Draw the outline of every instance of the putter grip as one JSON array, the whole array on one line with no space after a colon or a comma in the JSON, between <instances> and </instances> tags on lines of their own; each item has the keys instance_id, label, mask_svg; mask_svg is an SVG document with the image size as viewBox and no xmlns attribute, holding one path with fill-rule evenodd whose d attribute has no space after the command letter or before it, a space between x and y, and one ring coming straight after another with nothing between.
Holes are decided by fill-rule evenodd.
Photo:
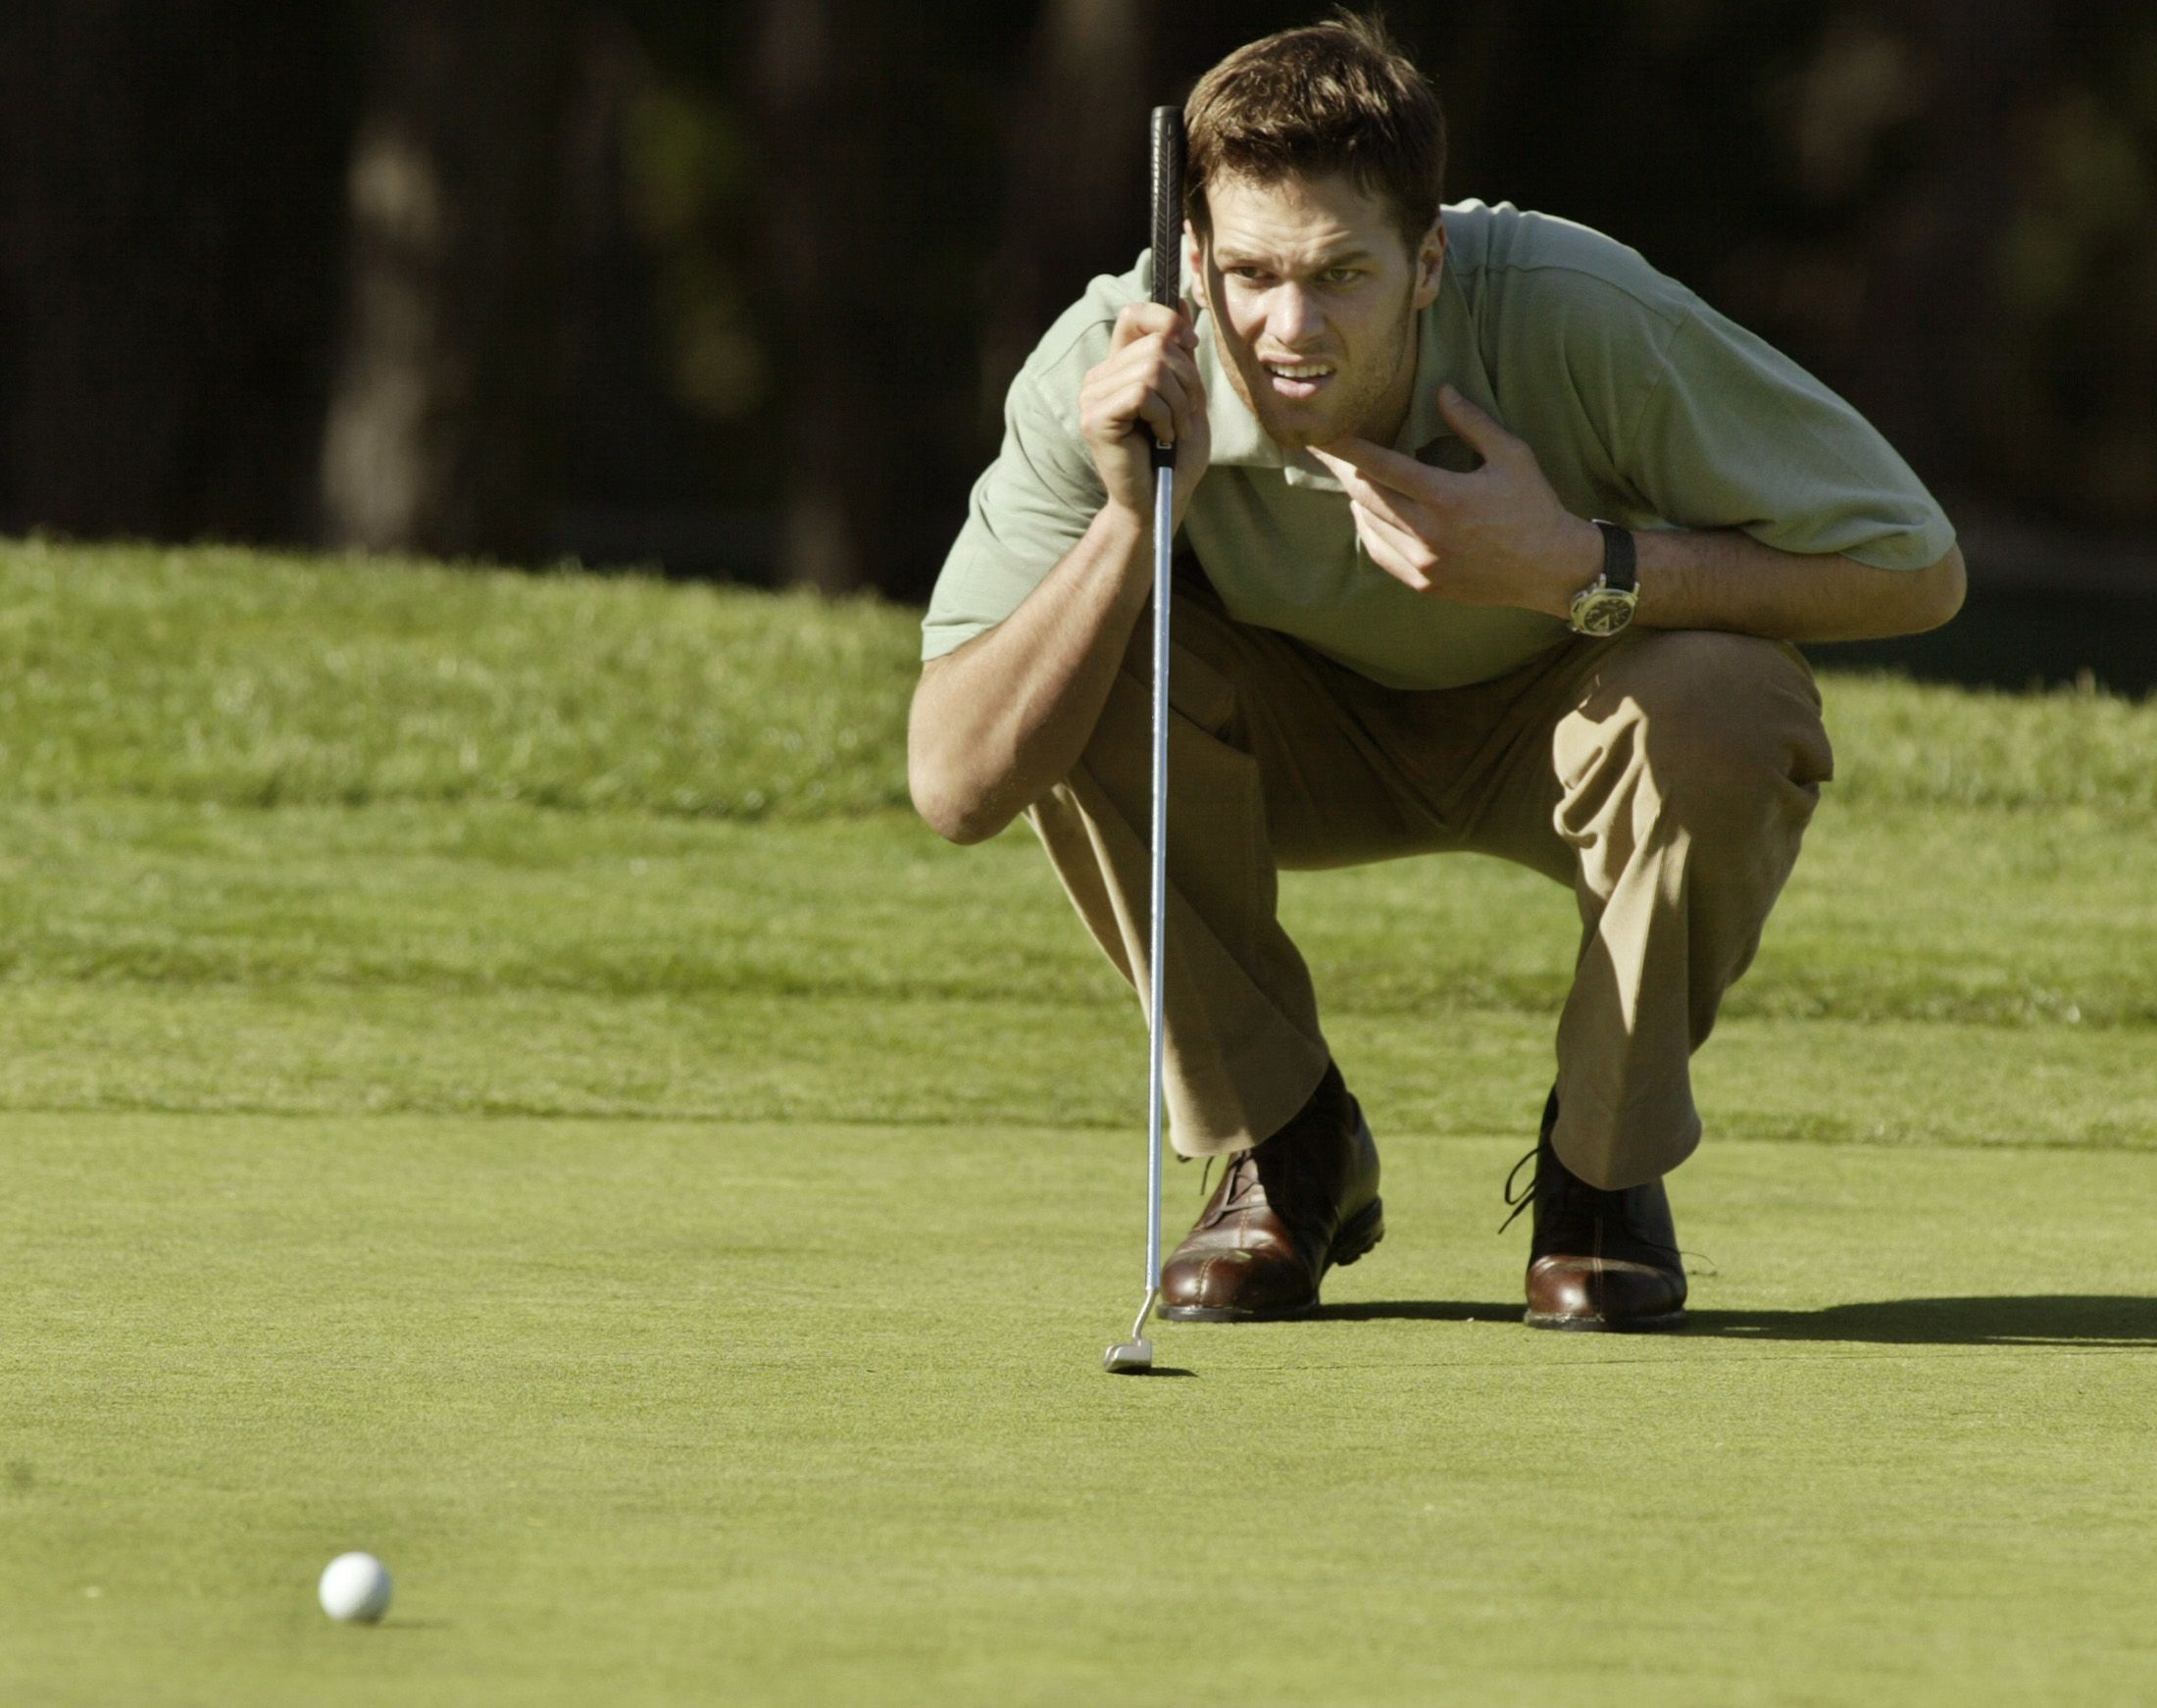
<instances>
[{"instance_id":1,"label":"putter grip","mask_svg":"<svg viewBox=\"0 0 2157 1708\"><path fill-rule=\"evenodd\" d=\"M1172 105L1153 108L1151 125L1152 193L1152 238L1151 257L1152 302L1175 310L1180 307L1180 242L1183 220L1184 180L1184 135L1181 110ZM1156 440L1153 448L1152 467L1174 470L1174 449Z\"/></svg>"}]
</instances>

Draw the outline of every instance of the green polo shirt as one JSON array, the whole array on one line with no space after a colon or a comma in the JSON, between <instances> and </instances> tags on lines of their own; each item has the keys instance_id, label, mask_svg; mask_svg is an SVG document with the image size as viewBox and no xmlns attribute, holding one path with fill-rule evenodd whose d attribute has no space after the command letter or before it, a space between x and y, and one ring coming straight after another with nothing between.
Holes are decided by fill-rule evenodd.
<instances>
[{"instance_id":1,"label":"green polo shirt","mask_svg":"<svg viewBox=\"0 0 2157 1708\"><path fill-rule=\"evenodd\" d=\"M1955 536L1942 512L1903 460L1854 409L1795 364L1611 238L1564 220L1471 201L1444 209L1449 244L1438 296L1420 316L1416 389L1396 448L1447 469L1472 470L1480 459L1442 422L1436 396L1447 381L1528 443L1568 510L1639 527L1736 528L1786 552L1842 554L1873 567L1912 571L1945 556ZM1180 532L1233 619L1289 633L1383 685L1441 689L1503 675L1566 636L1563 621L1527 610L1471 608L1417 594L1369 560L1359 544L1342 488L1307 452L1289 458L1268 437L1227 377L1211 315L1196 322L1212 437L1212 463L1190 501ZM1003 449L974 488L968 518L944 564L924 624L924 659L940 656L1006 618L1077 543L1105 498L1078 422L1080 379L1106 356L1119 309L1151 294L1145 260L1122 277L1099 277L1051 327L1009 388Z\"/></svg>"}]
</instances>

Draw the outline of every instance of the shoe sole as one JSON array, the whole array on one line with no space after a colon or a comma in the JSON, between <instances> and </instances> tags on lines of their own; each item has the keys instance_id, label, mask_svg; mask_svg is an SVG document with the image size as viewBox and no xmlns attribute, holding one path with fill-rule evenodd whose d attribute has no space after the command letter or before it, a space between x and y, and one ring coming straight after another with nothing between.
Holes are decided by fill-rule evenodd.
<instances>
[{"instance_id":1,"label":"shoe sole","mask_svg":"<svg viewBox=\"0 0 2157 1708\"><path fill-rule=\"evenodd\" d=\"M1563 1331L1658 1332L1681 1329L1686 1323L1686 1312L1681 1309L1650 1317L1627 1318L1609 1318L1601 1316L1580 1316L1553 1313L1524 1312L1523 1323L1530 1328Z\"/></svg>"},{"instance_id":2,"label":"shoe sole","mask_svg":"<svg viewBox=\"0 0 2157 1708\"><path fill-rule=\"evenodd\" d=\"M1352 1266L1384 1238L1382 1199L1376 1199L1342 1227L1329 1250L1319 1281L1332 1268ZM1316 1289L1311 1299L1296 1305L1257 1309L1180 1305L1160 1306L1155 1314L1169 1321L1223 1323L1291 1321L1306 1317L1319 1307Z\"/></svg>"}]
</instances>

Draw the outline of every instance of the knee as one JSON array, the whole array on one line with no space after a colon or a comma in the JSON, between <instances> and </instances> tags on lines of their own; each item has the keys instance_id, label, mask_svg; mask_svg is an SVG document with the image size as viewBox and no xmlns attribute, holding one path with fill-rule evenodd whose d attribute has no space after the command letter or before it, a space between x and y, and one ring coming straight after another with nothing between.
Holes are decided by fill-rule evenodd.
<instances>
[{"instance_id":1,"label":"knee","mask_svg":"<svg viewBox=\"0 0 2157 1708\"><path fill-rule=\"evenodd\" d=\"M1717 807L1738 806L1767 796L1782 802L1794 794L1809 802L1831 774L1832 758L1810 671L1791 647L1758 637L1715 631L1671 631L1657 636L1665 668L1635 689L1640 714L1642 758L1664 798Z\"/></svg>"}]
</instances>

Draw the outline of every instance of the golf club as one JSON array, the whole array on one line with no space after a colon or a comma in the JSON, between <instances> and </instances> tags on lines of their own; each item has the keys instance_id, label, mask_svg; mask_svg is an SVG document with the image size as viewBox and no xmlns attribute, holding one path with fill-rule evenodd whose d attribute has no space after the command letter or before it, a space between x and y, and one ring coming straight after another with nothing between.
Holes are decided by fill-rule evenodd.
<instances>
[{"instance_id":1,"label":"golf club","mask_svg":"<svg viewBox=\"0 0 2157 1708\"><path fill-rule=\"evenodd\" d=\"M1148 1181L1145 1292L1129 1340L1111 1345L1103 1356L1104 1369L1115 1374L1142 1373L1152 1368L1153 1347L1143 1331L1158 1300L1163 1153L1164 981L1168 702L1175 466L1175 448L1156 439L1152 454L1155 482L1153 529L1154 578L1153 788L1152 793L1149 1045ZM1152 302L1174 309L1180 307L1180 239L1182 223L1184 140L1180 108L1156 107L1151 115L1152 207Z\"/></svg>"}]
</instances>

